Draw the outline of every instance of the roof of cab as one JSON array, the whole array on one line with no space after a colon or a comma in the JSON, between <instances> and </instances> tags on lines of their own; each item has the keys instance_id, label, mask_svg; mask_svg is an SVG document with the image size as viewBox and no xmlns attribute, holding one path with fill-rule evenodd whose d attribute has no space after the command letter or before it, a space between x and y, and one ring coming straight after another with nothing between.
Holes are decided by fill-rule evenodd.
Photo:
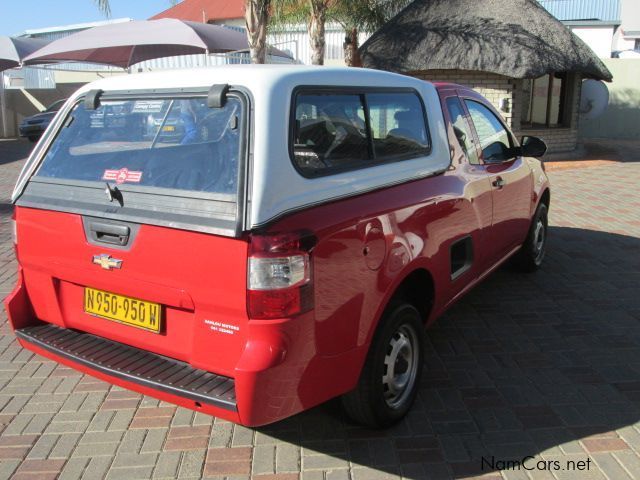
<instances>
[{"instance_id":1,"label":"roof of cab","mask_svg":"<svg viewBox=\"0 0 640 480\"><path fill-rule=\"evenodd\" d=\"M107 91L140 90L175 88L193 88L206 87L218 83L225 83L244 86L250 90L263 89L285 81L292 85L298 84L307 85L348 85L397 86L414 86L425 81L403 75L370 69L357 68L291 65L230 65L205 68L174 70L115 76L98 80L82 87L78 93L96 89Z\"/></svg>"}]
</instances>

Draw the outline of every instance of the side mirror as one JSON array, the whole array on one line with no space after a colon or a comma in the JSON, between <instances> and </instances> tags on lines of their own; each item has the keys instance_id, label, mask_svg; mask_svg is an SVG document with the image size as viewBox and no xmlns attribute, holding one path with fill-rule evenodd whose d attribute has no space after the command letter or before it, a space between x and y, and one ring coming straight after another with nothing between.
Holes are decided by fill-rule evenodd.
<instances>
[{"instance_id":1,"label":"side mirror","mask_svg":"<svg viewBox=\"0 0 640 480\"><path fill-rule=\"evenodd\" d=\"M538 137L530 136L523 136L521 140L521 155L527 157L541 157L545 154L547 150L547 146L545 142Z\"/></svg>"},{"instance_id":2,"label":"side mirror","mask_svg":"<svg viewBox=\"0 0 640 480\"><path fill-rule=\"evenodd\" d=\"M500 164L510 160L515 157L513 150L501 142L497 141L489 145L483 149L483 161L487 164Z\"/></svg>"}]
</instances>

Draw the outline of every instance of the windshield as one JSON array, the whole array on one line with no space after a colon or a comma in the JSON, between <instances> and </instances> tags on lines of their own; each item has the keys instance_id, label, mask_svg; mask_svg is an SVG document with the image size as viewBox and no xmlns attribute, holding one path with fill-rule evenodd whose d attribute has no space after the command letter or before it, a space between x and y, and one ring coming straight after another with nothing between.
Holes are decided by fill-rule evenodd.
<instances>
[{"instance_id":1,"label":"windshield","mask_svg":"<svg viewBox=\"0 0 640 480\"><path fill-rule=\"evenodd\" d=\"M66 100L62 99L57 101L53 103L47 107L46 112L57 112L64 104Z\"/></svg>"},{"instance_id":2,"label":"windshield","mask_svg":"<svg viewBox=\"0 0 640 480\"><path fill-rule=\"evenodd\" d=\"M143 99L119 101L103 100L96 110L86 110L82 101L74 107L45 156L37 176L57 179L91 181L216 193L236 193L240 144L239 127L243 104L236 98L230 97L223 108L207 108L206 98L181 98Z\"/></svg>"}]
</instances>

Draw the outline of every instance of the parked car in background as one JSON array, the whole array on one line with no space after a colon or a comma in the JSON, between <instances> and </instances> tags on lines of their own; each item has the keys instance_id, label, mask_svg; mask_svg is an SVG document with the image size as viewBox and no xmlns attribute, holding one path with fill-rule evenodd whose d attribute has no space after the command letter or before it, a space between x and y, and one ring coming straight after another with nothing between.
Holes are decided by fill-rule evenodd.
<instances>
[{"instance_id":1,"label":"parked car in background","mask_svg":"<svg viewBox=\"0 0 640 480\"><path fill-rule=\"evenodd\" d=\"M19 126L19 136L28 138L31 142L36 142L44 132L55 115L65 102L67 99L62 99L53 103L44 111L23 119Z\"/></svg>"},{"instance_id":2,"label":"parked car in background","mask_svg":"<svg viewBox=\"0 0 640 480\"><path fill-rule=\"evenodd\" d=\"M418 392L425 355L423 329L510 257L524 271L536 271L545 257L550 189L541 161L547 146L534 136L517 140L494 107L474 90L453 84L433 84L410 77L365 69L253 65L111 77L81 88L67 103L28 161L14 189L14 241L19 265L17 286L5 301L10 323L22 347L108 381L176 404L250 426L272 423L340 395L347 414L362 424L384 428L407 414Z\"/></svg>"}]
</instances>

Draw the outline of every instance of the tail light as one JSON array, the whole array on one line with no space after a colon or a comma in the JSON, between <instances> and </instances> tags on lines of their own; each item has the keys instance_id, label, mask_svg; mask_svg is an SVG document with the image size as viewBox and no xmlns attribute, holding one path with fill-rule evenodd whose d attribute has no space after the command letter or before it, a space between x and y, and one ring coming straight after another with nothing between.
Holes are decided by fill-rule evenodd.
<instances>
[{"instance_id":1,"label":"tail light","mask_svg":"<svg viewBox=\"0 0 640 480\"><path fill-rule=\"evenodd\" d=\"M310 253L317 240L312 234L300 233L277 235L256 235L251 237L248 264L247 281L248 295L247 302L248 316L253 319L267 319L286 318L302 314L314 308L313 277Z\"/></svg>"}]
</instances>

